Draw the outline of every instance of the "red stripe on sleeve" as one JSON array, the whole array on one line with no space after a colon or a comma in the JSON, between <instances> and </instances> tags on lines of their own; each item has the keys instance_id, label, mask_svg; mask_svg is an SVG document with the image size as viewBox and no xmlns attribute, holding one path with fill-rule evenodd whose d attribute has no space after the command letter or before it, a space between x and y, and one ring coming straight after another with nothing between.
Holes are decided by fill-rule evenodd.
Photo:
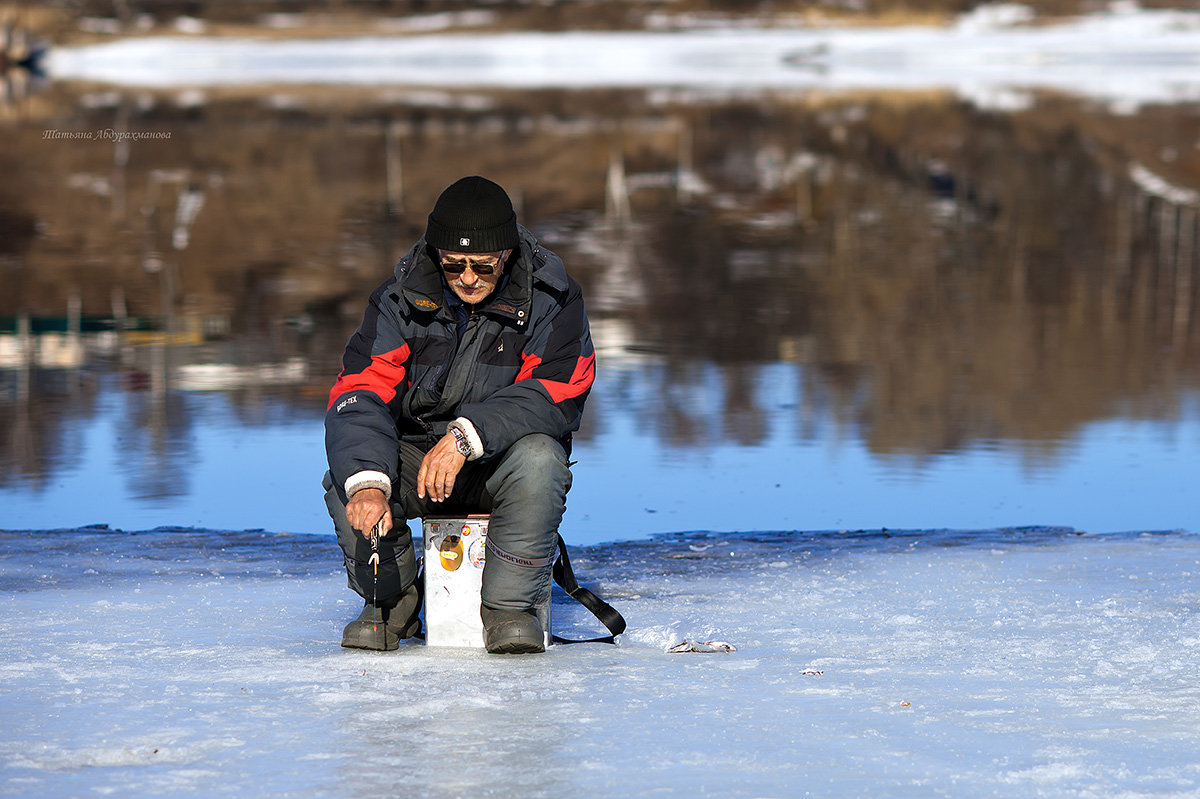
<instances>
[{"instance_id":1,"label":"red stripe on sleeve","mask_svg":"<svg viewBox=\"0 0 1200 799\"><path fill-rule=\"evenodd\" d=\"M522 353L523 360L521 369L515 378L514 383L531 378L535 369L542 363L542 358L535 355L529 355Z\"/></svg>"},{"instance_id":2,"label":"red stripe on sleeve","mask_svg":"<svg viewBox=\"0 0 1200 799\"><path fill-rule=\"evenodd\" d=\"M403 384L406 372L404 365L409 358L410 346L406 344L398 349L379 355L372 356L370 365L361 372L349 374L342 372L332 388L327 409L333 406L339 397L349 392L363 390L375 393L385 404L390 402L396 395L398 387Z\"/></svg>"},{"instance_id":3,"label":"red stripe on sleeve","mask_svg":"<svg viewBox=\"0 0 1200 799\"><path fill-rule=\"evenodd\" d=\"M537 378L550 395L554 402L559 403L580 396L589 389L594 381L595 369L595 353L588 356L578 358L574 371L567 382L558 381L541 378ZM521 375L531 377L535 366L540 363L540 359L535 357L528 357L517 379L522 379Z\"/></svg>"}]
</instances>

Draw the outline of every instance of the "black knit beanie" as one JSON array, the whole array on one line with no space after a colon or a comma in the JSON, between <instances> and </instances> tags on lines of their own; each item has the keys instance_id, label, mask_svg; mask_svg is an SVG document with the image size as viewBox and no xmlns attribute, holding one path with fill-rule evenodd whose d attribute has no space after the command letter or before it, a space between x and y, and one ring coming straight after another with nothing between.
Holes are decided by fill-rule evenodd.
<instances>
[{"instance_id":1,"label":"black knit beanie","mask_svg":"<svg viewBox=\"0 0 1200 799\"><path fill-rule=\"evenodd\" d=\"M469 253L495 252L518 247L519 242L516 218L511 201L504 189L496 183L479 176L470 176L458 180L441 193L428 219L425 241L433 247L449 251Z\"/></svg>"}]
</instances>

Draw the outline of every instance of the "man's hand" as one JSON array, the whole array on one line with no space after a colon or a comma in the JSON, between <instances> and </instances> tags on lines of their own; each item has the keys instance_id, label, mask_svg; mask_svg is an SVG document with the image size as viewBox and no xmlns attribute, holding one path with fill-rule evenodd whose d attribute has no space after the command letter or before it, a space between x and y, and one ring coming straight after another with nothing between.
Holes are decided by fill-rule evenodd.
<instances>
[{"instance_id":1,"label":"man's hand","mask_svg":"<svg viewBox=\"0 0 1200 799\"><path fill-rule=\"evenodd\" d=\"M389 503L382 490L375 488L365 488L356 492L350 500L346 507L346 514L351 527L359 531L365 538L369 538L371 531L382 517L385 521L381 534L382 538L392 529L393 521Z\"/></svg>"},{"instance_id":2,"label":"man's hand","mask_svg":"<svg viewBox=\"0 0 1200 799\"><path fill-rule=\"evenodd\" d=\"M458 473L467 460L457 449L455 437L448 432L424 457L417 477L416 488L419 497L424 499L427 493L432 501L441 502L450 496Z\"/></svg>"}]
</instances>

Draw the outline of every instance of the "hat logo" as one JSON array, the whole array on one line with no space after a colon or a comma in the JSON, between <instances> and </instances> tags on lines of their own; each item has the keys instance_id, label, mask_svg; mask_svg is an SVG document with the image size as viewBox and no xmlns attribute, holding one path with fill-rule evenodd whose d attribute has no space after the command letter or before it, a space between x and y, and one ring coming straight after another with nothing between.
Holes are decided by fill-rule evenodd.
<instances>
[{"instance_id":1,"label":"hat logo","mask_svg":"<svg viewBox=\"0 0 1200 799\"><path fill-rule=\"evenodd\" d=\"M459 237L459 246L470 246L470 237Z\"/></svg>"}]
</instances>

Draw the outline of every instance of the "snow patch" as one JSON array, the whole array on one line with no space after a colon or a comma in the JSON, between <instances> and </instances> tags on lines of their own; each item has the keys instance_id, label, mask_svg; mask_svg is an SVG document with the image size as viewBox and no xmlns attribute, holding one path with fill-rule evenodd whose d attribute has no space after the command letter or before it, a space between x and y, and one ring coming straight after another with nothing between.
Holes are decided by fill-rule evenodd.
<instances>
[{"instance_id":1,"label":"snow patch","mask_svg":"<svg viewBox=\"0 0 1200 799\"><path fill-rule=\"evenodd\" d=\"M197 18L185 16L180 16L175 19L173 25L176 31L190 35L202 35L206 33L208 29L207 24L202 20Z\"/></svg>"},{"instance_id":2,"label":"snow patch","mask_svg":"<svg viewBox=\"0 0 1200 799\"><path fill-rule=\"evenodd\" d=\"M1034 21L1036 15L1033 9L1026 5L1010 3L998 3L979 6L961 16L955 25L962 32L977 32L991 31L1025 25Z\"/></svg>"},{"instance_id":3,"label":"snow patch","mask_svg":"<svg viewBox=\"0 0 1200 799\"><path fill-rule=\"evenodd\" d=\"M1194 190L1176 186L1151 171L1141 164L1134 164L1130 169L1130 177L1139 187L1149 194L1166 200L1177 205L1187 205L1194 206L1200 204L1200 193Z\"/></svg>"}]
</instances>

